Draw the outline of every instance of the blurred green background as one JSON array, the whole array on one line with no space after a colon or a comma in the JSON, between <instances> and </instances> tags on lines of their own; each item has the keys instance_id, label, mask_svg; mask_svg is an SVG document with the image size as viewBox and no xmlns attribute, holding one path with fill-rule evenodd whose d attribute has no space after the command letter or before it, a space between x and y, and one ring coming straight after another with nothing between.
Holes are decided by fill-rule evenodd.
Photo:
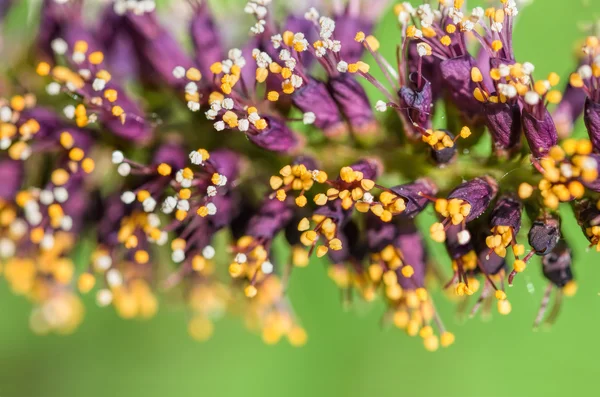
<instances>
[{"instance_id":1,"label":"blurred green background","mask_svg":"<svg viewBox=\"0 0 600 397\"><path fill-rule=\"evenodd\" d=\"M586 251L586 242L572 219L565 230L575 249L576 261L575 273L581 287L576 296L565 300L558 322L548 331L533 332L531 327L545 286L537 258L525 271L536 287L533 293L528 293L524 277L508 292L514 309L508 317L494 315L490 322L477 318L461 323L455 317L455 305L440 294L435 295L438 308L448 327L456 336L455 346L432 353L425 351L419 338L410 338L397 329L382 328L380 319L384 309L381 302L344 311L337 290L327 277L324 263L315 260L308 268L295 271L290 290L291 301L310 338L304 348L294 348L284 341L275 346L265 346L259 336L247 332L239 319L227 318L217 324L214 337L206 343L197 343L186 334L187 315L182 308L163 304L157 317L149 321L123 321L111 309L101 310L88 298L85 322L72 336L36 336L28 329L29 303L11 294L2 279L0 286L0 396L55 397L202 395L216 396L542 396L579 394L594 395L600 354L600 271L597 253ZM600 17L599 1L536 0L520 13L515 32L515 47L518 60L533 62L540 77L553 70L565 78L575 65L573 50L575 41L583 36L582 27ZM386 56L392 58L398 35L391 11L376 31ZM27 7L20 6L9 18L7 25L33 27L26 23ZM447 266L447 262L436 249L433 257Z\"/></svg>"}]
</instances>

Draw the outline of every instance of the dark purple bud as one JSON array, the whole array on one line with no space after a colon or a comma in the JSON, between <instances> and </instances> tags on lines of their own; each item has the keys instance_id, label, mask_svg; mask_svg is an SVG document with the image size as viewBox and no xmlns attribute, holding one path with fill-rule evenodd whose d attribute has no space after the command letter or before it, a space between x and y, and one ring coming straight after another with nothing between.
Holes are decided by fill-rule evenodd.
<instances>
[{"instance_id":1,"label":"dark purple bud","mask_svg":"<svg viewBox=\"0 0 600 397\"><path fill-rule=\"evenodd\" d=\"M402 252L405 265L409 265L414 269L414 273L409 279L399 274L398 279L400 286L404 289L412 290L424 286L427 267L427 255L424 242L422 237L413 221L404 219L398 227L399 231L394 245Z\"/></svg>"},{"instance_id":2,"label":"dark purple bud","mask_svg":"<svg viewBox=\"0 0 600 397\"><path fill-rule=\"evenodd\" d=\"M519 232L521 225L521 221L523 206L519 199L512 195L505 195L497 200L490 217L490 227L503 226L508 226L512 228L515 236Z\"/></svg>"},{"instance_id":3,"label":"dark purple bud","mask_svg":"<svg viewBox=\"0 0 600 397\"><path fill-rule=\"evenodd\" d=\"M346 127L336 104L329 92L325 83L312 78L292 94L292 101L294 105L304 113L309 112L314 113L315 117L314 125L318 128L323 130L325 135L331 138L338 137L346 134Z\"/></svg>"},{"instance_id":4,"label":"dark purple bud","mask_svg":"<svg viewBox=\"0 0 600 397\"><path fill-rule=\"evenodd\" d=\"M412 72L409 76L409 84L400 88L398 92L400 99L400 106L407 109L401 110L406 116L410 123L416 123L421 127L425 129L431 128L431 116L433 105L433 96L430 81L422 77L421 87L417 86L418 75Z\"/></svg>"},{"instance_id":5,"label":"dark purple bud","mask_svg":"<svg viewBox=\"0 0 600 397\"><path fill-rule=\"evenodd\" d=\"M196 65L204 76L211 76L210 67L213 63L222 61L224 52L221 41L221 36L218 28L215 24L213 17L208 6L208 1L200 0L195 0L192 2L193 8L193 13L190 26L190 32L195 51L195 55Z\"/></svg>"},{"instance_id":6,"label":"dark purple bud","mask_svg":"<svg viewBox=\"0 0 600 397\"><path fill-rule=\"evenodd\" d=\"M371 213L367 214L366 233L366 237L368 250L372 253L377 253L381 251L386 247L394 242L398 234L398 228L396 224L392 222L384 222L378 217Z\"/></svg>"},{"instance_id":7,"label":"dark purple bud","mask_svg":"<svg viewBox=\"0 0 600 397\"><path fill-rule=\"evenodd\" d=\"M188 154L180 144L176 143L169 142L161 145L158 149L154 155L152 162L153 165L156 166L162 163L165 163L171 166L176 171L185 167L188 158Z\"/></svg>"},{"instance_id":8,"label":"dark purple bud","mask_svg":"<svg viewBox=\"0 0 600 397\"><path fill-rule=\"evenodd\" d=\"M471 70L475 63L473 57L469 55L462 56L442 61L440 65L440 69L445 89L447 94L452 100L455 106L466 116L471 118L477 115L481 112L481 103L474 98L473 93L476 86L471 79Z\"/></svg>"},{"instance_id":9,"label":"dark purple bud","mask_svg":"<svg viewBox=\"0 0 600 397\"><path fill-rule=\"evenodd\" d=\"M330 92L334 100L335 100L353 132L358 136L370 135L376 131L377 125L369 100L365 91L361 84L353 77L349 74L340 74L340 75L329 79L328 83Z\"/></svg>"},{"instance_id":10,"label":"dark purple bud","mask_svg":"<svg viewBox=\"0 0 600 397\"><path fill-rule=\"evenodd\" d=\"M271 240L275 237L275 235L284 229L293 218L294 208L288 201L280 201L275 198L266 198L257 213L250 219L246 233L246 234L256 238L261 238Z\"/></svg>"},{"instance_id":11,"label":"dark purple bud","mask_svg":"<svg viewBox=\"0 0 600 397\"><path fill-rule=\"evenodd\" d=\"M434 163L439 166L442 167L453 162L456 158L457 152L457 148L455 144L454 146L450 147L444 147L441 149L437 149L434 147L429 148L431 158ZM452 139L454 139L454 134L447 130L441 129Z\"/></svg>"},{"instance_id":12,"label":"dark purple bud","mask_svg":"<svg viewBox=\"0 0 600 397\"><path fill-rule=\"evenodd\" d=\"M560 138L565 138L571 135L575 122L581 115L584 111L587 97L585 92L580 88L573 87L571 84L567 84L562 96L561 102L557 106L552 115Z\"/></svg>"},{"instance_id":13,"label":"dark purple bud","mask_svg":"<svg viewBox=\"0 0 600 397\"><path fill-rule=\"evenodd\" d=\"M497 192L497 182L492 178L488 176L485 176L481 178L475 178L469 181L463 183L448 194L448 199L461 199L469 203L471 207L469 214L465 217L465 221L469 222L477 218L486 211L490 203L494 198Z\"/></svg>"},{"instance_id":14,"label":"dark purple bud","mask_svg":"<svg viewBox=\"0 0 600 397\"><path fill-rule=\"evenodd\" d=\"M530 148L532 155L537 158L543 157L547 154L549 149L557 144L558 137L555 125L549 112L544 108L543 112L544 112L542 120L536 117L525 108L522 110L522 121L524 133Z\"/></svg>"},{"instance_id":15,"label":"dark purple bud","mask_svg":"<svg viewBox=\"0 0 600 397\"><path fill-rule=\"evenodd\" d=\"M585 102L584 119L585 125L586 127L595 152L600 152L600 103L594 102L588 97Z\"/></svg>"},{"instance_id":16,"label":"dark purple bud","mask_svg":"<svg viewBox=\"0 0 600 397\"><path fill-rule=\"evenodd\" d=\"M491 275L497 275L500 271L506 267L506 263L505 258L500 257L494 252L490 252L489 248L484 244L482 248L478 250L477 254L480 266L481 266L480 270L486 274Z\"/></svg>"},{"instance_id":17,"label":"dark purple bud","mask_svg":"<svg viewBox=\"0 0 600 397\"><path fill-rule=\"evenodd\" d=\"M529 243L532 247L537 255L546 255L552 251L558 242L561 236L559 225L559 220L551 217L547 217L534 221L528 235Z\"/></svg>"},{"instance_id":18,"label":"dark purple bud","mask_svg":"<svg viewBox=\"0 0 600 397\"><path fill-rule=\"evenodd\" d=\"M499 103L485 102L483 106L486 124L492 136L492 139L494 151L497 155L505 157L518 150L520 144L521 130L521 111L518 103Z\"/></svg>"},{"instance_id":19,"label":"dark purple bud","mask_svg":"<svg viewBox=\"0 0 600 397\"><path fill-rule=\"evenodd\" d=\"M23 181L24 173L24 164L22 161L18 161L6 158L0 158L0 201L12 201L20 188Z\"/></svg>"},{"instance_id":20,"label":"dark purple bud","mask_svg":"<svg viewBox=\"0 0 600 397\"><path fill-rule=\"evenodd\" d=\"M543 269L542 267L544 277L556 286L560 288L564 287L569 282L573 280L572 266L572 259L571 250L565 241L563 240L556 245L556 246L550 253L542 258Z\"/></svg>"},{"instance_id":21,"label":"dark purple bud","mask_svg":"<svg viewBox=\"0 0 600 397\"><path fill-rule=\"evenodd\" d=\"M286 153L292 151L298 147L299 143L298 137L288 127L284 121L278 118L266 116L267 126L265 129L259 131L256 135L249 133L246 135L250 141L259 147L270 151Z\"/></svg>"},{"instance_id":22,"label":"dark purple bud","mask_svg":"<svg viewBox=\"0 0 600 397\"><path fill-rule=\"evenodd\" d=\"M434 196L437 194L438 190L433 181L427 178L420 178L414 182L392 187L391 190L404 199L406 208L401 214L409 218L413 218L424 210L430 201L426 196Z\"/></svg>"},{"instance_id":23,"label":"dark purple bud","mask_svg":"<svg viewBox=\"0 0 600 397\"><path fill-rule=\"evenodd\" d=\"M150 69L163 83L173 87L181 88L185 81L177 78L173 75L173 71L177 66L181 66L187 69L193 64L178 43L174 38L159 22L155 13L145 13L141 15L137 15L132 12L128 12L123 18L124 23L134 40L140 60L140 65L144 65Z\"/></svg>"}]
</instances>

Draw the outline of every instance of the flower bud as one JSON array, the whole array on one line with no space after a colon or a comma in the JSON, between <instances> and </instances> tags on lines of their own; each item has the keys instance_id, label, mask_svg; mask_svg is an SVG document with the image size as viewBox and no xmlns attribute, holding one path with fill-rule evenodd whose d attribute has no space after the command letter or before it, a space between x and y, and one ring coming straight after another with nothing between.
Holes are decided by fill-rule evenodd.
<instances>
[{"instance_id":1,"label":"flower bud","mask_svg":"<svg viewBox=\"0 0 600 397\"><path fill-rule=\"evenodd\" d=\"M398 92L400 99L400 106L407 109L401 110L411 122L416 123L422 128L427 129L431 127L431 119L433 107L433 96L430 81L422 77L421 87L416 86L418 77L416 73L409 74L409 84L400 88Z\"/></svg>"},{"instance_id":2,"label":"flower bud","mask_svg":"<svg viewBox=\"0 0 600 397\"><path fill-rule=\"evenodd\" d=\"M340 74L340 75L329 79L328 83L330 92L334 100L335 100L353 132L359 137L374 134L377 130L377 124L368 98L364 89L357 80L348 74Z\"/></svg>"},{"instance_id":3,"label":"flower bud","mask_svg":"<svg viewBox=\"0 0 600 397\"><path fill-rule=\"evenodd\" d=\"M475 178L469 181L463 183L448 194L448 199L461 199L469 203L471 207L469 214L465 216L465 220L467 223L477 218L486 211L487 208L497 193L497 182L492 178L488 176L480 178Z\"/></svg>"},{"instance_id":4,"label":"flower bud","mask_svg":"<svg viewBox=\"0 0 600 397\"><path fill-rule=\"evenodd\" d=\"M441 62L440 68L444 86L447 94L452 100L455 106L459 109L461 113L468 118L473 118L481 112L481 104L474 98L473 93L476 86L471 79L471 70L475 62L471 55L465 55L459 57L448 59Z\"/></svg>"},{"instance_id":5,"label":"flower bud","mask_svg":"<svg viewBox=\"0 0 600 397\"><path fill-rule=\"evenodd\" d=\"M433 146L429 149L432 162L440 167L443 167L455 161L457 153L457 149L456 145L449 147L443 147L439 149ZM455 136L449 131L444 129L440 129L446 133L450 139L454 140Z\"/></svg>"},{"instance_id":6,"label":"flower bud","mask_svg":"<svg viewBox=\"0 0 600 397\"><path fill-rule=\"evenodd\" d=\"M486 124L492 136L493 146L495 153L500 156L507 156L516 151L520 147L521 127L521 111L518 103L494 103L488 100L483 106Z\"/></svg>"},{"instance_id":7,"label":"flower bud","mask_svg":"<svg viewBox=\"0 0 600 397\"><path fill-rule=\"evenodd\" d=\"M402 215L409 218L413 218L422 212L429 203L430 201L426 196L434 196L438 190L433 181L427 178L420 178L414 182L396 186L390 189L405 200L405 209L402 213Z\"/></svg>"},{"instance_id":8,"label":"flower bud","mask_svg":"<svg viewBox=\"0 0 600 397\"><path fill-rule=\"evenodd\" d=\"M187 159L187 154L184 148L179 144L171 142L161 145L157 150L152 160L152 164L156 166L162 163L168 164L175 170L181 169L185 167Z\"/></svg>"},{"instance_id":9,"label":"flower bud","mask_svg":"<svg viewBox=\"0 0 600 397\"><path fill-rule=\"evenodd\" d=\"M600 152L600 103L592 101L590 98L586 98L585 104L584 115L584 122L586 127L595 152Z\"/></svg>"},{"instance_id":10,"label":"flower bud","mask_svg":"<svg viewBox=\"0 0 600 397\"><path fill-rule=\"evenodd\" d=\"M413 275L409 278L398 276L398 282L403 289L413 290L424 286L427 267L427 254L424 241L413 220L403 219L399 225L399 233L394 244L402 253L405 264L410 265L414 271Z\"/></svg>"},{"instance_id":11,"label":"flower bud","mask_svg":"<svg viewBox=\"0 0 600 397\"><path fill-rule=\"evenodd\" d=\"M294 206L288 201L280 201L275 198L266 198L257 213L250 219L246 233L248 235L256 238L260 238L270 240L274 238L276 234L285 228L293 218L293 214Z\"/></svg>"},{"instance_id":12,"label":"flower bud","mask_svg":"<svg viewBox=\"0 0 600 397\"><path fill-rule=\"evenodd\" d=\"M555 125L549 112L544 108L543 118L539 119L526 109L523 109L522 114L522 119L523 129L532 155L536 158L540 158L545 156L550 148L556 145L558 137Z\"/></svg>"},{"instance_id":13,"label":"flower bud","mask_svg":"<svg viewBox=\"0 0 600 397\"><path fill-rule=\"evenodd\" d=\"M297 148L299 144L298 138L281 119L274 117L264 117L267 121L267 127L256 134L249 133L246 135L250 141L259 147L270 151L279 152L290 152Z\"/></svg>"},{"instance_id":14,"label":"flower bud","mask_svg":"<svg viewBox=\"0 0 600 397\"><path fill-rule=\"evenodd\" d=\"M523 206L521 202L515 197L511 195L504 195L498 199L492 211L490 218L490 227L507 226L513 228L513 234L515 235L519 232L521 225L521 221Z\"/></svg>"},{"instance_id":15,"label":"flower bud","mask_svg":"<svg viewBox=\"0 0 600 397\"><path fill-rule=\"evenodd\" d=\"M311 112L315 114L315 120L314 125L318 128L323 130L326 136L333 138L345 135L346 129L341 115L335 102L331 96L325 84L318 80L312 78L292 94L292 101L294 105L304 113Z\"/></svg>"},{"instance_id":16,"label":"flower bud","mask_svg":"<svg viewBox=\"0 0 600 397\"><path fill-rule=\"evenodd\" d=\"M542 258L542 268L544 277L550 281L551 283L560 288L564 286L569 282L573 280L572 267L572 259L571 250L565 241L561 240L550 252Z\"/></svg>"},{"instance_id":17,"label":"flower bud","mask_svg":"<svg viewBox=\"0 0 600 397\"><path fill-rule=\"evenodd\" d=\"M558 219L550 217L546 217L534 221L528 235L529 243L534 250L536 254L541 256L546 255L552 251L558 242L561 236Z\"/></svg>"}]
</instances>

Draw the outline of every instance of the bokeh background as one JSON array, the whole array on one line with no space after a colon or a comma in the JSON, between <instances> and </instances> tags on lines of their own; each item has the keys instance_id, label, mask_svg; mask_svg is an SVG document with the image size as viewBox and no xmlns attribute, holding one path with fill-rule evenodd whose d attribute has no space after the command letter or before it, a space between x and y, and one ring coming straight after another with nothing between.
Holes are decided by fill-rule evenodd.
<instances>
[{"instance_id":1,"label":"bokeh background","mask_svg":"<svg viewBox=\"0 0 600 397\"><path fill-rule=\"evenodd\" d=\"M592 395L596 393L600 352L600 254L586 251L586 242L573 221L565 226L576 257L575 271L580 287L576 296L565 300L559 319L551 329L534 332L531 327L545 286L537 258L525 272L535 290L528 291L524 277L508 292L514 307L508 318L495 314L487 322L480 318L460 322L456 315L456 304L440 293L435 294L437 306L448 327L456 336L455 346L432 353L426 352L418 338L410 338L397 329L382 325L383 303L369 305L358 303L349 308L342 307L339 293L327 277L325 264L315 259L308 268L294 272L290 289L291 302L309 335L307 346L294 349L285 340L274 346L264 345L259 336L249 333L238 318L228 317L216 324L215 334L209 342L201 343L191 340L186 331L187 314L182 307L163 301L159 315L149 321L123 321L110 309L98 309L91 298L86 301L87 311L85 321L77 332L69 336L36 336L28 329L29 303L9 292L5 282L0 280L0 396L22 397L121 396L287 396L515 396ZM535 75L544 76L551 71L559 72L564 81L575 65L574 51L576 40L584 36L583 30L600 17L600 0L536 0L521 11L515 30L515 50L518 61L532 61L536 67ZM3 43L13 49L25 48L37 26L35 9L40 1L21 0L5 22L2 35ZM376 33L385 56L392 59L398 36L393 13L387 12ZM229 22L243 14L239 1L229 0L215 5L218 10L229 12ZM447 267L448 263L437 246L433 251L433 259ZM159 1L160 12L170 12L172 4L168 0ZM485 2L469 2L471 7ZM580 122L577 134L584 132Z\"/></svg>"}]
</instances>

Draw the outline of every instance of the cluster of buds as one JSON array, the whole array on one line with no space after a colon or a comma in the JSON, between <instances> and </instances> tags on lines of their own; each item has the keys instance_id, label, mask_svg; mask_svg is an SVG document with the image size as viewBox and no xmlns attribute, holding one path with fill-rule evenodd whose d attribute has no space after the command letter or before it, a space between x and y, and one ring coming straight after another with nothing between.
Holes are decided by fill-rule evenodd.
<instances>
[{"instance_id":1,"label":"cluster of buds","mask_svg":"<svg viewBox=\"0 0 600 397\"><path fill-rule=\"evenodd\" d=\"M433 301L432 286L442 285L461 300L461 311L488 312L494 301L499 314L508 315L513 307L505 285L521 285L531 260L538 255L547 287L534 326L554 322L562 297L576 293L572 252L564 238L560 209L570 204L590 246L600 251L600 45L598 37L585 38L577 71L571 75L563 94L558 73L536 78L533 63L516 61L512 32L518 12L515 0L502 0L498 7L466 9L462 0L414 6L404 2L393 7L400 29L400 43L382 43L371 33L385 1L349 1L346 7L336 3L330 15L311 7L277 22L271 0L249 0L243 10L254 17L249 41L227 50L223 39L206 0L190 0L189 32L195 53L189 55L169 29L161 24L153 1L112 1L104 11L97 29L84 22L85 3L79 0L46 0L42 3L37 63L23 65L23 78L34 76L26 94L20 86L0 104L0 263L11 290L32 300L31 328L38 333L71 333L84 318L80 294L95 294L98 306L112 306L122 318L150 318L159 310L162 292L177 289L190 312L188 330L193 339L206 340L214 333L214 322L228 313L242 314L248 327L270 344L286 338L294 347L306 343L308 336L287 294L292 273L314 261L328 261L328 274L349 305L356 299L386 302L385 319L411 336L419 336L428 351L455 343ZM444 246L451 263L446 272L427 248L427 239ZM582 114L590 139L570 138L576 118ZM397 44L396 62L386 60L379 48ZM384 99L371 101L362 83L373 86ZM384 77L381 82L363 57L372 58ZM478 140L488 132L493 146L486 151ZM421 231L423 212L436 218ZM393 109L388 120L377 120L376 113ZM448 110L444 117L433 118L440 106ZM471 40L479 43L478 53L470 54ZM545 316L553 294L555 309Z\"/></svg>"}]
</instances>

